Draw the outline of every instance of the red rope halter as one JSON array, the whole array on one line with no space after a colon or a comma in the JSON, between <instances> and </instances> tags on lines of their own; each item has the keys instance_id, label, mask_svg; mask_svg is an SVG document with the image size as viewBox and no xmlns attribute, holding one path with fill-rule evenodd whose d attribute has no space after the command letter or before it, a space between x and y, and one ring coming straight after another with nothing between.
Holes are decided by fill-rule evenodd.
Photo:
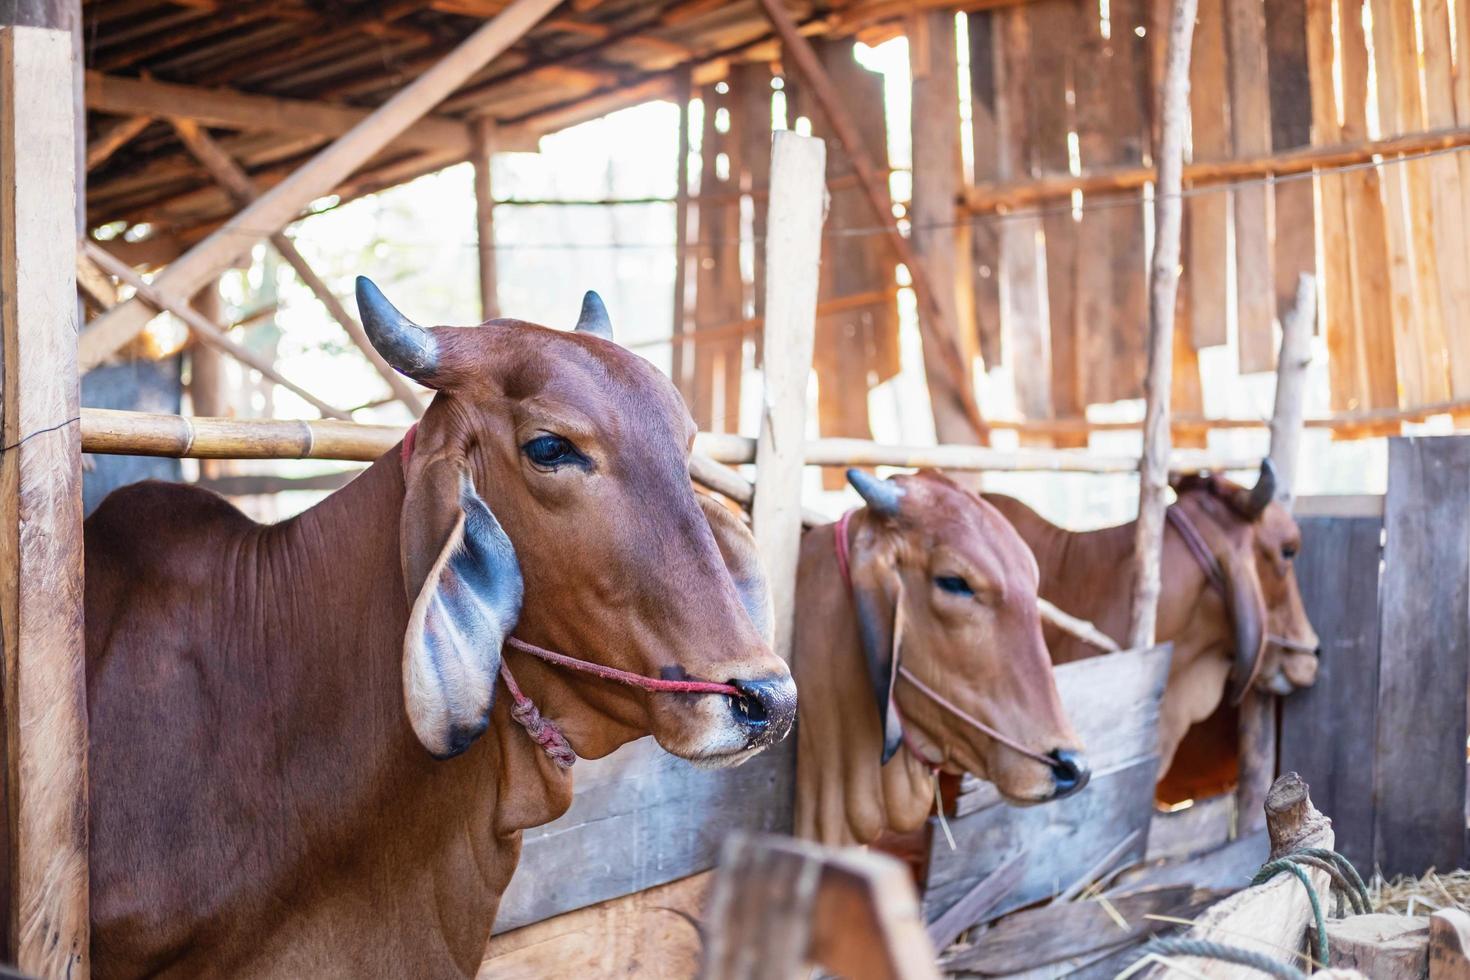
<instances>
[{"instance_id":1,"label":"red rope halter","mask_svg":"<svg viewBox=\"0 0 1470 980\"><path fill-rule=\"evenodd\" d=\"M900 647L895 641L894 660L899 677L909 682L917 690L959 720L969 725L998 743L1051 768L1055 767L1055 760L1043 754L1030 750L967 712L925 683L899 660ZM856 509L844 513L835 526L834 549L839 572L849 592L853 590L850 562L850 545L848 539L848 529ZM943 762L942 758L936 762L928 759L915 745L895 702L894 709L898 715L901 733L905 746L922 762L936 771Z\"/></svg>"},{"instance_id":2,"label":"red rope halter","mask_svg":"<svg viewBox=\"0 0 1470 980\"><path fill-rule=\"evenodd\" d=\"M601 679L637 688L652 693L715 694L737 697L745 696L736 686L717 682L653 678L573 657L547 649L511 636L506 638L505 645L524 652L552 665L588 674ZM560 768L570 768L576 760L575 752L557 725L544 717L531 699L525 695L502 657L500 676L513 700L512 717ZM401 461L405 469L413 452L418 424L414 423L406 432L401 449Z\"/></svg>"}]
</instances>

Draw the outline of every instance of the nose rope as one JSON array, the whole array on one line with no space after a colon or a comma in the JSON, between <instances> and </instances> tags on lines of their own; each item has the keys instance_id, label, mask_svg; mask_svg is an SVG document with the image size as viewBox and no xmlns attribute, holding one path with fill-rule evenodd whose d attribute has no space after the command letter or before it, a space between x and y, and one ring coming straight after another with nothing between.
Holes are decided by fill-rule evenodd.
<instances>
[{"instance_id":1,"label":"nose rope","mask_svg":"<svg viewBox=\"0 0 1470 980\"><path fill-rule=\"evenodd\" d=\"M1166 519L1178 533L1196 562L1202 569L1211 588L1228 602L1228 590L1225 576L1217 556L1211 551L1197 527L1184 509L1175 504L1166 509ZM1268 632L1265 637L1267 642L1290 651L1313 653L1317 650L1313 645Z\"/></svg>"},{"instance_id":2,"label":"nose rope","mask_svg":"<svg viewBox=\"0 0 1470 980\"><path fill-rule=\"evenodd\" d=\"M747 696L738 688L729 684L705 681L652 678L573 657L547 649L511 636L504 641L506 645L536 657L552 665L589 674L605 680L630 686L652 693L719 694L737 698ZM559 767L566 769L572 766L576 756L565 736L556 724L543 716L533 701L523 693L506 663L502 661L500 674L514 702L512 717ZM405 470L413 453L418 423L414 423L406 431L400 451L401 462Z\"/></svg>"},{"instance_id":3,"label":"nose rope","mask_svg":"<svg viewBox=\"0 0 1470 980\"><path fill-rule=\"evenodd\" d=\"M1056 760L1027 748L971 715L922 681L906 666L898 662L901 646L895 642L894 659L898 675L909 682L920 692L961 721L971 726L995 741L1030 759L1040 762L1051 769L1056 769ZM851 574L848 535L849 524L856 508L844 513L837 523L835 529L834 549L839 572L849 592L853 589ZM900 713L899 723L906 747L923 762L935 768L941 763L932 763L916 750L906 731Z\"/></svg>"}]
</instances>

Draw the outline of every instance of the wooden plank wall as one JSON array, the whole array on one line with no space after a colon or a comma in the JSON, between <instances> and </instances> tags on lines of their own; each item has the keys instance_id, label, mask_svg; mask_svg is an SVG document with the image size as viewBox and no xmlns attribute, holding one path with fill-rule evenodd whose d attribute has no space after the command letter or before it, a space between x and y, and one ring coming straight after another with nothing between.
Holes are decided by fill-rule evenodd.
<instances>
[{"instance_id":1,"label":"wooden plank wall","mask_svg":"<svg viewBox=\"0 0 1470 980\"><path fill-rule=\"evenodd\" d=\"M1374 743L1377 713L1379 655L1379 621L1378 610L1382 515L1354 517L1298 516L1303 544L1295 565L1307 614L1321 639L1321 657L1316 684L1282 701L1279 770L1298 772L1309 783L1315 804L1332 818L1337 850L1365 872L1373 868L1374 756L1363 748Z\"/></svg>"},{"instance_id":2,"label":"wooden plank wall","mask_svg":"<svg viewBox=\"0 0 1470 980\"><path fill-rule=\"evenodd\" d=\"M1281 317L1291 305L1300 273L1317 271L1334 411L1417 408L1470 397L1470 276L1453 273L1470 267L1470 152L1299 177L1187 189L1182 318L1192 345L1178 365L1188 373L1200 348L1235 343L1242 374L1273 369ZM1444 0L1200 0L1191 69L1191 160L1201 163L1290 153L1308 146L1333 146L1466 125L1470 111L1470 12ZM1138 396L1143 360L1146 221L1138 203L1146 190L1094 194L1081 202L1080 220L1059 198L997 214L977 214L972 255L977 323L987 367L1003 359L1015 380L1018 408L1025 417L1077 418L1089 405ZM1163 35L1162 5L1156 0L1037 0L1014 10L973 12L969 19L975 181L988 184L1094 173L1146 161ZM1204 401L1187 383L1175 392L1188 407ZM1348 435L1395 433L1396 422ZM1038 257L1031 248L1039 230L1044 244Z\"/></svg>"},{"instance_id":3,"label":"wooden plank wall","mask_svg":"<svg viewBox=\"0 0 1470 980\"><path fill-rule=\"evenodd\" d=\"M1063 801L1021 809L1004 804L990 784L966 778L949 824L959 846L951 852L941 830L933 830L924 893L924 918L932 922L977 883L1020 849L1027 853L1022 881L996 912L1014 909L1057 893L1083 874L1130 833L1140 831L1134 843L1118 863L1123 866L1143 856L1153 805L1153 787L1157 774L1157 712L1170 660L1168 646L1142 651L1131 651L1065 665L1055 671L1063 704L1085 746L1094 775L1087 790ZM1115 707L1121 703L1132 707L1120 716Z\"/></svg>"}]
</instances>

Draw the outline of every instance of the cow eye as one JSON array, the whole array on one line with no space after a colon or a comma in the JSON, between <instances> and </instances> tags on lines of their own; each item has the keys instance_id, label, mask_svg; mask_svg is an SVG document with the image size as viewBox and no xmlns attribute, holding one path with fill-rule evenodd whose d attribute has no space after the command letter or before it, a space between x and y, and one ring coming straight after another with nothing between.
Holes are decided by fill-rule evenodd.
<instances>
[{"instance_id":1,"label":"cow eye","mask_svg":"<svg viewBox=\"0 0 1470 980\"><path fill-rule=\"evenodd\" d=\"M580 454L569 440L555 435L542 435L529 441L523 445L522 450L535 465L546 467L554 467L581 460Z\"/></svg>"},{"instance_id":2,"label":"cow eye","mask_svg":"<svg viewBox=\"0 0 1470 980\"><path fill-rule=\"evenodd\" d=\"M970 585L962 576L939 576L934 579L935 585L941 590L952 594L966 596L973 596L974 592Z\"/></svg>"},{"instance_id":3,"label":"cow eye","mask_svg":"<svg viewBox=\"0 0 1470 980\"><path fill-rule=\"evenodd\" d=\"M1298 552L1297 546L1293 545L1287 545L1282 548L1281 552L1282 556L1285 560L1290 561L1295 558Z\"/></svg>"}]
</instances>

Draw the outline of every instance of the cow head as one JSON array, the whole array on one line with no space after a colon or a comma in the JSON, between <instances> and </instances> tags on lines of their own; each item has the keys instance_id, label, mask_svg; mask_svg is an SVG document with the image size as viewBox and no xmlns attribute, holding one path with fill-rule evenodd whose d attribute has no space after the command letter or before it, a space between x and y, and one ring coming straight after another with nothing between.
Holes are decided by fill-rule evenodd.
<instances>
[{"instance_id":1,"label":"cow head","mask_svg":"<svg viewBox=\"0 0 1470 980\"><path fill-rule=\"evenodd\" d=\"M1188 475L1173 481L1178 506L1185 509L1223 573L1227 622L1221 623L1221 633L1229 637L1231 695L1237 702L1251 687L1281 696L1315 683L1318 639L1305 612L1292 562L1302 544L1299 528L1289 512L1275 500L1276 478L1270 461L1264 462L1254 488L1247 488L1215 475Z\"/></svg>"},{"instance_id":2,"label":"cow head","mask_svg":"<svg viewBox=\"0 0 1470 980\"><path fill-rule=\"evenodd\" d=\"M421 328L398 312L369 280L358 279L359 312L374 347L395 369L438 392L416 429L415 446L404 467L405 496L400 526L402 575L412 611L404 642L403 681L409 719L423 746L440 758L462 753L487 727L505 640L512 630L527 641L643 676L728 681L747 696L651 693L529 662L521 679L536 678L538 704L562 726L577 753L593 758L650 731L668 751L708 766L734 764L785 736L795 714L795 689L788 670L770 649L761 615L769 603L748 534L738 521L702 506L691 487L687 461L696 429L675 388L649 364L613 343L610 321L597 294L587 293L575 332L558 331L509 319L491 320L477 328Z\"/></svg>"},{"instance_id":3,"label":"cow head","mask_svg":"<svg viewBox=\"0 0 1470 980\"><path fill-rule=\"evenodd\" d=\"M869 678L883 728L882 758L885 763L907 738L919 754L953 772L969 772L993 782L1003 795L1014 802L1036 803L1071 794L1086 784L1088 773L1078 740L1063 712L1042 634L1037 602L1037 563L1020 537L995 508L936 471L880 480L854 469L847 475L868 506L854 517L850 564L853 595ZM968 714L1052 762L1046 765L994 740L905 681L896 668L901 664Z\"/></svg>"}]
</instances>

